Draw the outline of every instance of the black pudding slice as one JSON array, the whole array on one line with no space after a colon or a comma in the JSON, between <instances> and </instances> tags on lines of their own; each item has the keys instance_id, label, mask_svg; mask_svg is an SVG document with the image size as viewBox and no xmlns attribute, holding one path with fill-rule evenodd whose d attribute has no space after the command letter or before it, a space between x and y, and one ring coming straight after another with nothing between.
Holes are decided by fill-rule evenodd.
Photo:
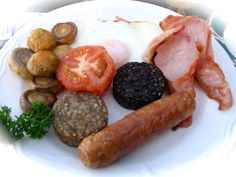
<instances>
[{"instance_id":1,"label":"black pudding slice","mask_svg":"<svg viewBox=\"0 0 236 177\"><path fill-rule=\"evenodd\" d=\"M143 63L135 62L129 62L118 69L113 81L113 95L114 97L120 105L128 109L137 109L145 105L154 101L155 100L160 99L163 94L166 83L166 79L163 74L161 70L152 64L141 62Z\"/></svg>"}]
</instances>

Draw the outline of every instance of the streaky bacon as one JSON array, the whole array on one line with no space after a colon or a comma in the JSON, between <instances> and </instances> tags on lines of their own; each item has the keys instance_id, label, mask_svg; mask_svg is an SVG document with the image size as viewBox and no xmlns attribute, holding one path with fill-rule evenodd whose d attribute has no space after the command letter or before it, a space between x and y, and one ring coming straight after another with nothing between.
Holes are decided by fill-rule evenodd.
<instances>
[{"instance_id":1,"label":"streaky bacon","mask_svg":"<svg viewBox=\"0 0 236 177\"><path fill-rule=\"evenodd\" d=\"M153 58L156 52L156 50L158 47L159 46L163 43L164 43L166 39L167 39L174 34L180 31L184 26L178 26L178 27L170 29L171 30L167 30L154 38L149 42L148 46L143 55L144 61L145 59L148 63L152 63Z\"/></svg>"},{"instance_id":2,"label":"streaky bacon","mask_svg":"<svg viewBox=\"0 0 236 177\"><path fill-rule=\"evenodd\" d=\"M182 27L180 28L172 28L175 30L168 30L163 34L155 38L150 42L149 46L146 51L144 56L146 56L146 60L154 64L162 70L164 74L168 81L168 88L170 93L177 92L183 90L187 91L192 94L193 98L195 96L194 83L194 74L198 59L199 59L199 52L196 47L196 45L186 33L185 34ZM189 117L177 126L185 127L189 127L192 123L192 116Z\"/></svg>"},{"instance_id":3,"label":"streaky bacon","mask_svg":"<svg viewBox=\"0 0 236 177\"><path fill-rule=\"evenodd\" d=\"M160 45L156 50L156 54L153 59L153 63L162 70L169 83L168 86L172 93L177 91L184 90L189 91L195 97L194 84L194 72L197 65L197 62L199 58L199 53L197 49L195 44L188 35L186 35L182 30L177 33L172 35L167 38L165 42Z\"/></svg>"},{"instance_id":4,"label":"streaky bacon","mask_svg":"<svg viewBox=\"0 0 236 177\"><path fill-rule=\"evenodd\" d=\"M229 108L232 106L233 102L232 94L229 87L227 81L226 83L225 77L220 67L214 60L211 45L211 30L207 23L203 20L197 17L193 16L181 17L183 16L173 16L168 16L162 21L160 23L161 28L165 31L184 25L184 30L187 35L196 43L197 47L200 52L200 57L197 66L195 74L195 78L200 86L205 91L209 98L213 99L219 102L219 110L224 110Z\"/></svg>"},{"instance_id":5,"label":"streaky bacon","mask_svg":"<svg viewBox=\"0 0 236 177\"><path fill-rule=\"evenodd\" d=\"M180 23L183 24L183 22L181 21L183 21L185 17L184 16L180 16L168 15L164 20L160 21L159 25L162 29L162 30L166 31L167 30L175 27L179 25Z\"/></svg>"},{"instance_id":6,"label":"streaky bacon","mask_svg":"<svg viewBox=\"0 0 236 177\"><path fill-rule=\"evenodd\" d=\"M205 91L209 98L213 99L219 102L219 106L218 109L221 110L225 110L231 107L233 103L233 101L231 91L225 79L225 77L223 73L218 64L214 62L213 56L208 54L205 57L202 61L200 66L198 65L195 72L196 79L199 84Z\"/></svg>"}]
</instances>

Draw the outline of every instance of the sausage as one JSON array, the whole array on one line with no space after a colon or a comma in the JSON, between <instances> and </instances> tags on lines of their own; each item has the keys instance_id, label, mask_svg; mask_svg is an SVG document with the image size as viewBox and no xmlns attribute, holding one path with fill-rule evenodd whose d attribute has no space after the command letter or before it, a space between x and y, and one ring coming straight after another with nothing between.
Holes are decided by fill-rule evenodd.
<instances>
[{"instance_id":1,"label":"sausage","mask_svg":"<svg viewBox=\"0 0 236 177\"><path fill-rule=\"evenodd\" d=\"M96 168L106 166L117 160L124 155L143 143L151 137L159 135L164 132L173 127L186 118L192 114L194 110L196 105L195 100L190 94L184 91L181 91L165 97L159 100L153 102L127 115L123 118L115 123L103 129L97 133L93 134L82 140L77 150L77 152L82 162L87 166L92 168Z\"/></svg>"}]
</instances>

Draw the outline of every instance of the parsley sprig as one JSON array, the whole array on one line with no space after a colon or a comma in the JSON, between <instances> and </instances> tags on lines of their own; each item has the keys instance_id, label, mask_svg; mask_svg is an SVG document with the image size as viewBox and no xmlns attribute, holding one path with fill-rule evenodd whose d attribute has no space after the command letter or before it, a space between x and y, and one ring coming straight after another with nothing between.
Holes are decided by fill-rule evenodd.
<instances>
[{"instance_id":1,"label":"parsley sprig","mask_svg":"<svg viewBox=\"0 0 236 177\"><path fill-rule=\"evenodd\" d=\"M47 134L48 130L52 123L53 117L52 109L48 106L44 104L41 102L37 102L33 103L32 108L30 111L22 113L20 116L16 116L16 119L13 120L11 117L11 108L10 108L6 106L2 106L0 109L0 121L7 129L16 139L22 139L23 137L28 136L31 138L35 139L39 139L43 137L43 136Z\"/></svg>"}]
</instances>

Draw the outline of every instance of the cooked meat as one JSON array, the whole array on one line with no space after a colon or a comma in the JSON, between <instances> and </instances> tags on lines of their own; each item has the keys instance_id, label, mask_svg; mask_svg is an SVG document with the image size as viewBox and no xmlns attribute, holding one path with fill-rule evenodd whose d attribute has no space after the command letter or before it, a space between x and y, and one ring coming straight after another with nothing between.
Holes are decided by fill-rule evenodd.
<instances>
[{"instance_id":1,"label":"cooked meat","mask_svg":"<svg viewBox=\"0 0 236 177\"><path fill-rule=\"evenodd\" d=\"M53 111L55 116L53 123L54 130L61 141L70 146L77 147L82 139L93 133L97 132L103 128L107 126L108 117L108 113L107 108L105 104L102 99L94 94L86 92L82 92L78 93L67 93L63 96L57 100L53 107Z\"/></svg>"},{"instance_id":2,"label":"cooked meat","mask_svg":"<svg viewBox=\"0 0 236 177\"><path fill-rule=\"evenodd\" d=\"M197 81L206 93L208 97L215 100L219 102L219 110L224 110L228 109L232 106L233 102L232 94L223 72L220 67L215 61L212 51L211 42L211 30L208 24L203 20L197 17L193 16L189 16L183 17L170 15L160 22L160 25L163 30L166 31L176 27L184 26L184 30L187 35L195 42L200 53L199 61L196 68L196 72L194 74Z\"/></svg>"},{"instance_id":3,"label":"cooked meat","mask_svg":"<svg viewBox=\"0 0 236 177\"><path fill-rule=\"evenodd\" d=\"M113 81L113 95L119 104L128 109L137 109L151 102L160 98L164 92L164 88L166 84L166 80L161 70L152 64L141 62L143 63L133 62L129 62L118 69L117 74Z\"/></svg>"},{"instance_id":4,"label":"cooked meat","mask_svg":"<svg viewBox=\"0 0 236 177\"><path fill-rule=\"evenodd\" d=\"M184 27L182 26L174 28L173 28L166 31L165 31L151 40L146 49L143 55L144 61L145 59L148 63L152 63L156 53L156 49L161 45L170 37L176 33L177 33Z\"/></svg>"},{"instance_id":5,"label":"cooked meat","mask_svg":"<svg viewBox=\"0 0 236 177\"><path fill-rule=\"evenodd\" d=\"M197 64L199 57L199 53L194 42L190 38L189 36L185 34L183 30L182 30L175 34L171 36L161 45L156 49L156 55L153 60L154 64L162 70L164 74L168 81L168 86L171 93L179 91L187 91L193 96L195 96L194 85L194 74Z\"/></svg>"},{"instance_id":6,"label":"cooked meat","mask_svg":"<svg viewBox=\"0 0 236 177\"><path fill-rule=\"evenodd\" d=\"M178 92L171 95L158 100L151 103L127 115L118 121L95 134L93 134L85 138L80 144L77 151L79 156L81 160L86 166L94 168L103 167L109 165L138 147L151 138L160 135L183 120L187 117L192 114L195 109L195 100L189 93L185 92Z\"/></svg>"},{"instance_id":7,"label":"cooked meat","mask_svg":"<svg viewBox=\"0 0 236 177\"><path fill-rule=\"evenodd\" d=\"M198 59L199 59L199 53L195 44L188 35L184 33L184 28L181 28L180 30L166 37L162 43L157 41L156 45L149 45L150 47L155 48L155 55L151 61L158 67L162 70L164 74L168 81L168 88L170 93L181 91L186 91L190 93L193 97L195 96L194 83L194 74ZM181 122L181 127L189 127L192 123L192 118L191 116L185 121ZM170 30L168 30L164 33L166 33ZM153 52L154 54L154 49Z\"/></svg>"}]
</instances>

